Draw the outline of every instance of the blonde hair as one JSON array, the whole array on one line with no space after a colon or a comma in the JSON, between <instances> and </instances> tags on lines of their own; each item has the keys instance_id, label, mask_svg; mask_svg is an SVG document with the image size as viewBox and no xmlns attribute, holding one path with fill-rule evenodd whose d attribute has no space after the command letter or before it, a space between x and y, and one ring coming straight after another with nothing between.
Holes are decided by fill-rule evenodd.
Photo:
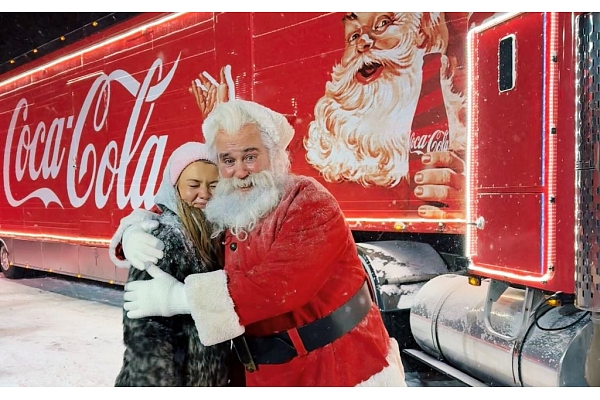
<instances>
[{"instance_id":1,"label":"blonde hair","mask_svg":"<svg viewBox=\"0 0 600 400\"><path fill-rule=\"evenodd\" d=\"M189 238L192 242L196 251L197 256L204 262L210 271L221 269L224 261L223 253L220 242L220 237L211 238L211 229L206 219L203 211L184 202L178 194L177 199L177 213L182 223Z\"/></svg>"}]
</instances>

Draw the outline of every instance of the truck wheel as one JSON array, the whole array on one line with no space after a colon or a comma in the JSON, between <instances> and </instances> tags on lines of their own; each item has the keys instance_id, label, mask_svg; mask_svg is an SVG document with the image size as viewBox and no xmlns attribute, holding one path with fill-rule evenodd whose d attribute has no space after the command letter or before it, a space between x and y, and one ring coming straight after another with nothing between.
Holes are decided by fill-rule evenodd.
<instances>
[{"instance_id":1,"label":"truck wheel","mask_svg":"<svg viewBox=\"0 0 600 400\"><path fill-rule=\"evenodd\" d=\"M9 259L9 255L8 251L5 246L0 245L0 268L6 277L10 279L19 279L23 277L25 270L19 267L13 266L15 265L10 265Z\"/></svg>"}]
</instances>

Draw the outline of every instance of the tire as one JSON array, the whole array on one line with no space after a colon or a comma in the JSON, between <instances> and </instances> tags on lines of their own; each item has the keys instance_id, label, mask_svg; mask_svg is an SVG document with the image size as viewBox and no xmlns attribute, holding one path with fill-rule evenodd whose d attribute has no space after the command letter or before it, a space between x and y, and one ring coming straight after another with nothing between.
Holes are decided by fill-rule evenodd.
<instances>
[{"instance_id":1,"label":"tire","mask_svg":"<svg viewBox=\"0 0 600 400\"><path fill-rule=\"evenodd\" d=\"M6 278L13 279L19 279L23 277L25 272L24 268L17 267L13 265L10 265L9 259L9 255L8 251L5 246L0 244L0 268L4 274Z\"/></svg>"}]
</instances>

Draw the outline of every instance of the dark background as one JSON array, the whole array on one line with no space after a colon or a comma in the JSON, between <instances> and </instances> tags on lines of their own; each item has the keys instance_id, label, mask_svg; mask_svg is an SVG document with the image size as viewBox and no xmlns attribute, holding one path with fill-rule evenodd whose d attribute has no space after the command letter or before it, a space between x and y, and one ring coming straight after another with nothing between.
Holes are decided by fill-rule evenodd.
<instances>
[{"instance_id":1,"label":"dark background","mask_svg":"<svg viewBox=\"0 0 600 400\"><path fill-rule=\"evenodd\" d=\"M59 13L41 12L31 13L9 12L1 12L0 17L0 74L11 70L30 61L50 53L84 37L90 36L116 23L140 14L137 12L119 12L111 13L89 12L63 12ZM60 40L60 36L64 36L65 40ZM32 52L37 48L37 53ZM19 1L17 0L4 0L8 1ZM96 27L92 24L96 22Z\"/></svg>"}]
</instances>

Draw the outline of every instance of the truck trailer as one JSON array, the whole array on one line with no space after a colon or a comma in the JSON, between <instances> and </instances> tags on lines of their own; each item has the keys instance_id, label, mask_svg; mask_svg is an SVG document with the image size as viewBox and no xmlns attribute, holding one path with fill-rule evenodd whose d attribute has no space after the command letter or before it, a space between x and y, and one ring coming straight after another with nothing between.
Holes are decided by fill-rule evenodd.
<instances>
[{"instance_id":1,"label":"truck trailer","mask_svg":"<svg viewBox=\"0 0 600 400\"><path fill-rule=\"evenodd\" d=\"M121 219L137 208L151 209L161 173L171 151L187 141L203 141L201 123L216 103L235 98L256 101L285 115L296 131L288 148L293 173L314 177L336 197L352 230L375 299L390 334L400 342L406 371L432 367L470 386L597 386L600 363L591 356L600 309L599 233L600 194L598 116L600 84L600 14L572 12L483 13L479 12L282 12L185 12L181 13L142 13L0 75L0 140L3 188L0 198L0 267L7 278L19 279L28 268L123 286L128 270L117 268L108 258L108 244Z\"/></svg>"}]
</instances>

